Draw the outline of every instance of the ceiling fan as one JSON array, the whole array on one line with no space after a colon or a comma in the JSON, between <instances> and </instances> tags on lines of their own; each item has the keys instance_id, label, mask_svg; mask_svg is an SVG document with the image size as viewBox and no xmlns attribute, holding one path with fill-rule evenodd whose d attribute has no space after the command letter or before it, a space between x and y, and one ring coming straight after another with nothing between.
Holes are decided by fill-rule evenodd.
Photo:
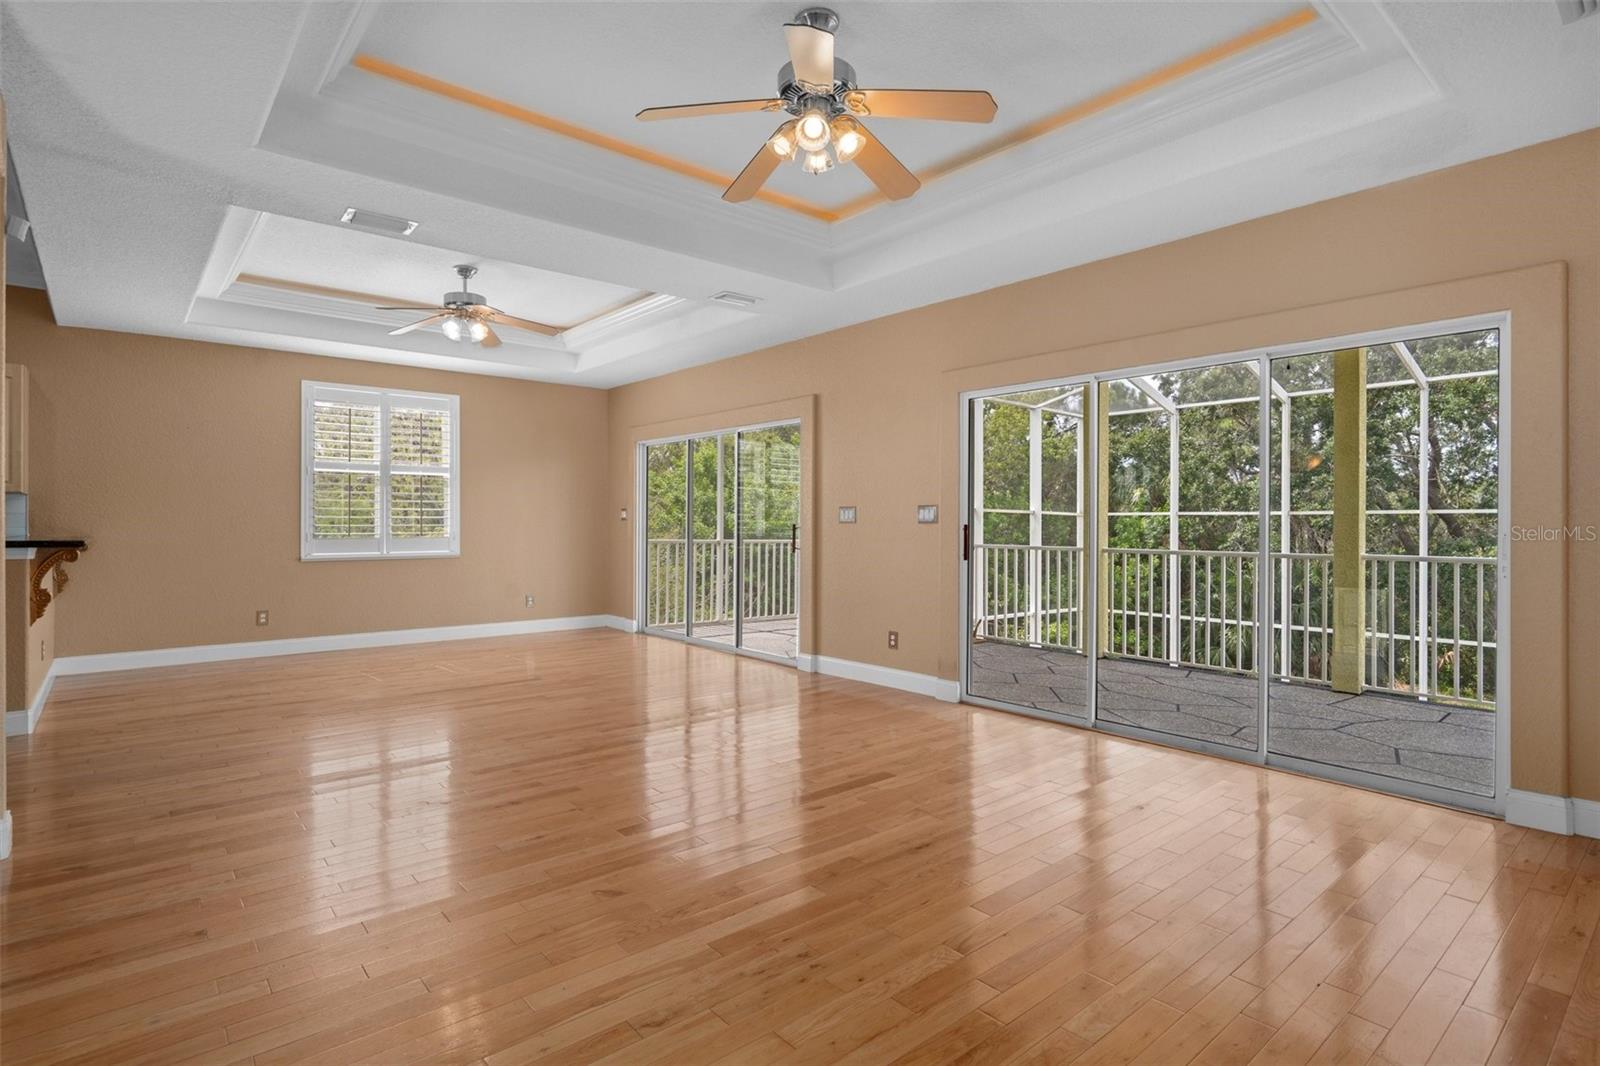
<instances>
[{"instance_id":1,"label":"ceiling fan","mask_svg":"<svg viewBox=\"0 0 1600 1066\"><path fill-rule=\"evenodd\" d=\"M723 194L724 201L749 201L782 162L798 159L807 173L818 174L854 160L888 199L903 199L915 194L921 183L860 121L860 117L904 118L987 123L993 120L998 106L986 90L858 89L854 68L834 55L834 37L840 21L836 12L819 6L803 9L784 28L790 59L778 73L778 93L775 97L650 108L638 112L637 118L643 121L751 112L786 112L793 117L781 124Z\"/></svg>"},{"instance_id":2,"label":"ceiling fan","mask_svg":"<svg viewBox=\"0 0 1600 1066\"><path fill-rule=\"evenodd\" d=\"M482 295L468 291L468 284L478 271L477 267L461 263L453 268L461 280L461 291L444 293L440 307L417 306L381 307L376 309L387 311L428 311L433 313L420 320L390 331L391 336L402 335L437 323L448 339L494 347L501 345L500 339L491 327L491 323L502 324L552 337L563 332L561 328L517 317L488 305Z\"/></svg>"}]
</instances>

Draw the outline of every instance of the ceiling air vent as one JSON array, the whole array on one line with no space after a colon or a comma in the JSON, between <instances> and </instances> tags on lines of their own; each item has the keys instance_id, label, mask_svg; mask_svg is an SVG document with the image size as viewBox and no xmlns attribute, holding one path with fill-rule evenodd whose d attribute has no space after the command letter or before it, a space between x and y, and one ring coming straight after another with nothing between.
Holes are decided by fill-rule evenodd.
<instances>
[{"instance_id":1,"label":"ceiling air vent","mask_svg":"<svg viewBox=\"0 0 1600 1066\"><path fill-rule=\"evenodd\" d=\"M1563 23L1570 24L1580 19L1594 14L1600 7L1600 0L1557 0L1557 6Z\"/></svg>"},{"instance_id":2,"label":"ceiling air vent","mask_svg":"<svg viewBox=\"0 0 1600 1066\"><path fill-rule=\"evenodd\" d=\"M355 228L384 235L398 237L410 237L418 227L418 222L375 212L360 210L352 207L346 209L341 216L340 221Z\"/></svg>"},{"instance_id":3,"label":"ceiling air vent","mask_svg":"<svg viewBox=\"0 0 1600 1066\"><path fill-rule=\"evenodd\" d=\"M723 291L711 296L712 300L737 307L750 307L760 302L760 298L745 294L731 291Z\"/></svg>"}]
</instances>

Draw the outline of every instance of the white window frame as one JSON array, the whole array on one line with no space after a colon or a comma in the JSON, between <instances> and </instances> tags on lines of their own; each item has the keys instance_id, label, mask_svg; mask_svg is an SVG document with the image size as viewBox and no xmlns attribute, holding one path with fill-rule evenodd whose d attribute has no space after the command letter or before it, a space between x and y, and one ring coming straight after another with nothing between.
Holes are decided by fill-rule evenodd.
<instances>
[{"instance_id":1,"label":"white window frame","mask_svg":"<svg viewBox=\"0 0 1600 1066\"><path fill-rule=\"evenodd\" d=\"M408 558L458 557L460 553L461 510L460 505L460 426L459 396L357 386L303 380L301 394L301 561ZM315 449L313 406L318 399L370 404L379 407L379 450L377 500L377 537L354 540L318 540L312 537L312 494ZM392 406L446 411L450 417L449 511L451 535L444 541L427 538L395 538L389 534L390 474L438 473L438 468L390 463L389 416Z\"/></svg>"}]
</instances>

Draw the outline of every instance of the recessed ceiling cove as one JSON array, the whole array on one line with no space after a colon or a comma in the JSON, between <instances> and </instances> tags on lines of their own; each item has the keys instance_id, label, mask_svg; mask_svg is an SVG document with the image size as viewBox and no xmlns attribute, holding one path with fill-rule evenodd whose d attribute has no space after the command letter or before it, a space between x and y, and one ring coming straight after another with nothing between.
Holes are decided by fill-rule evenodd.
<instances>
[{"instance_id":1,"label":"recessed ceiling cove","mask_svg":"<svg viewBox=\"0 0 1600 1066\"><path fill-rule=\"evenodd\" d=\"M913 197L891 201L852 165L817 174L782 166L750 201L730 205L720 196L778 120L764 111L641 123L641 107L774 95L788 54L783 30L802 2L650 3L287 2L265 4L0 3L0 88L7 96L10 143L55 313L65 323L608 387L1118 254L1600 125L1592 72L1600 19L1564 24L1548 3L1434 5L1337 2L902 3L837 1L836 52L865 88L987 89L998 106L992 122L866 120L921 184ZM431 305L456 284L456 263L478 266L474 288L507 314L561 327L554 336L508 329L494 349L453 342L431 327L400 335L368 297ZM418 223L410 236L378 236L339 224L348 208ZM726 291L756 299L742 308L712 298Z\"/></svg>"}]
</instances>

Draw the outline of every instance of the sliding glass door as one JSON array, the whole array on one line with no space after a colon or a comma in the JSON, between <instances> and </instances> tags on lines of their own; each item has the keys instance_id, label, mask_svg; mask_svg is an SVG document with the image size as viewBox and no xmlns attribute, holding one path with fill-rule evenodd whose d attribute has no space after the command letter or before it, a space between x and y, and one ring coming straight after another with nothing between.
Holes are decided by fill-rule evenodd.
<instances>
[{"instance_id":1,"label":"sliding glass door","mask_svg":"<svg viewBox=\"0 0 1600 1066\"><path fill-rule=\"evenodd\" d=\"M1487 318L1437 332L1405 331L1231 359L1205 360L970 395L965 408L964 696L983 702L1463 806L1493 809L1506 789L1498 654L1502 639L1500 368L1503 323Z\"/></svg>"},{"instance_id":2,"label":"sliding glass door","mask_svg":"<svg viewBox=\"0 0 1600 1066\"><path fill-rule=\"evenodd\" d=\"M800 427L796 422L735 429L690 438L653 442L641 446L643 510L639 602L645 630L791 662L798 656L800 487Z\"/></svg>"},{"instance_id":3,"label":"sliding glass door","mask_svg":"<svg viewBox=\"0 0 1600 1066\"><path fill-rule=\"evenodd\" d=\"M1088 721L1089 699L1085 625L1087 617L1085 529L1085 388L1077 384L973 399L969 416L973 420L971 557L969 595L972 606L969 689L970 693L1081 722Z\"/></svg>"},{"instance_id":4,"label":"sliding glass door","mask_svg":"<svg viewBox=\"0 0 1600 1066\"><path fill-rule=\"evenodd\" d=\"M1274 660L1269 696L1269 753L1324 771L1490 799L1496 796L1500 330L1486 329L1378 343L1272 359L1275 464L1271 500Z\"/></svg>"},{"instance_id":5,"label":"sliding glass door","mask_svg":"<svg viewBox=\"0 0 1600 1066\"><path fill-rule=\"evenodd\" d=\"M1256 609L1259 489L1259 381L1256 361L1110 379L1099 386L1105 412L1099 435L1099 470L1105 486L1099 557L1103 595L1096 675L1096 712L1103 723L1176 737L1207 746L1255 752L1260 734Z\"/></svg>"}]
</instances>

